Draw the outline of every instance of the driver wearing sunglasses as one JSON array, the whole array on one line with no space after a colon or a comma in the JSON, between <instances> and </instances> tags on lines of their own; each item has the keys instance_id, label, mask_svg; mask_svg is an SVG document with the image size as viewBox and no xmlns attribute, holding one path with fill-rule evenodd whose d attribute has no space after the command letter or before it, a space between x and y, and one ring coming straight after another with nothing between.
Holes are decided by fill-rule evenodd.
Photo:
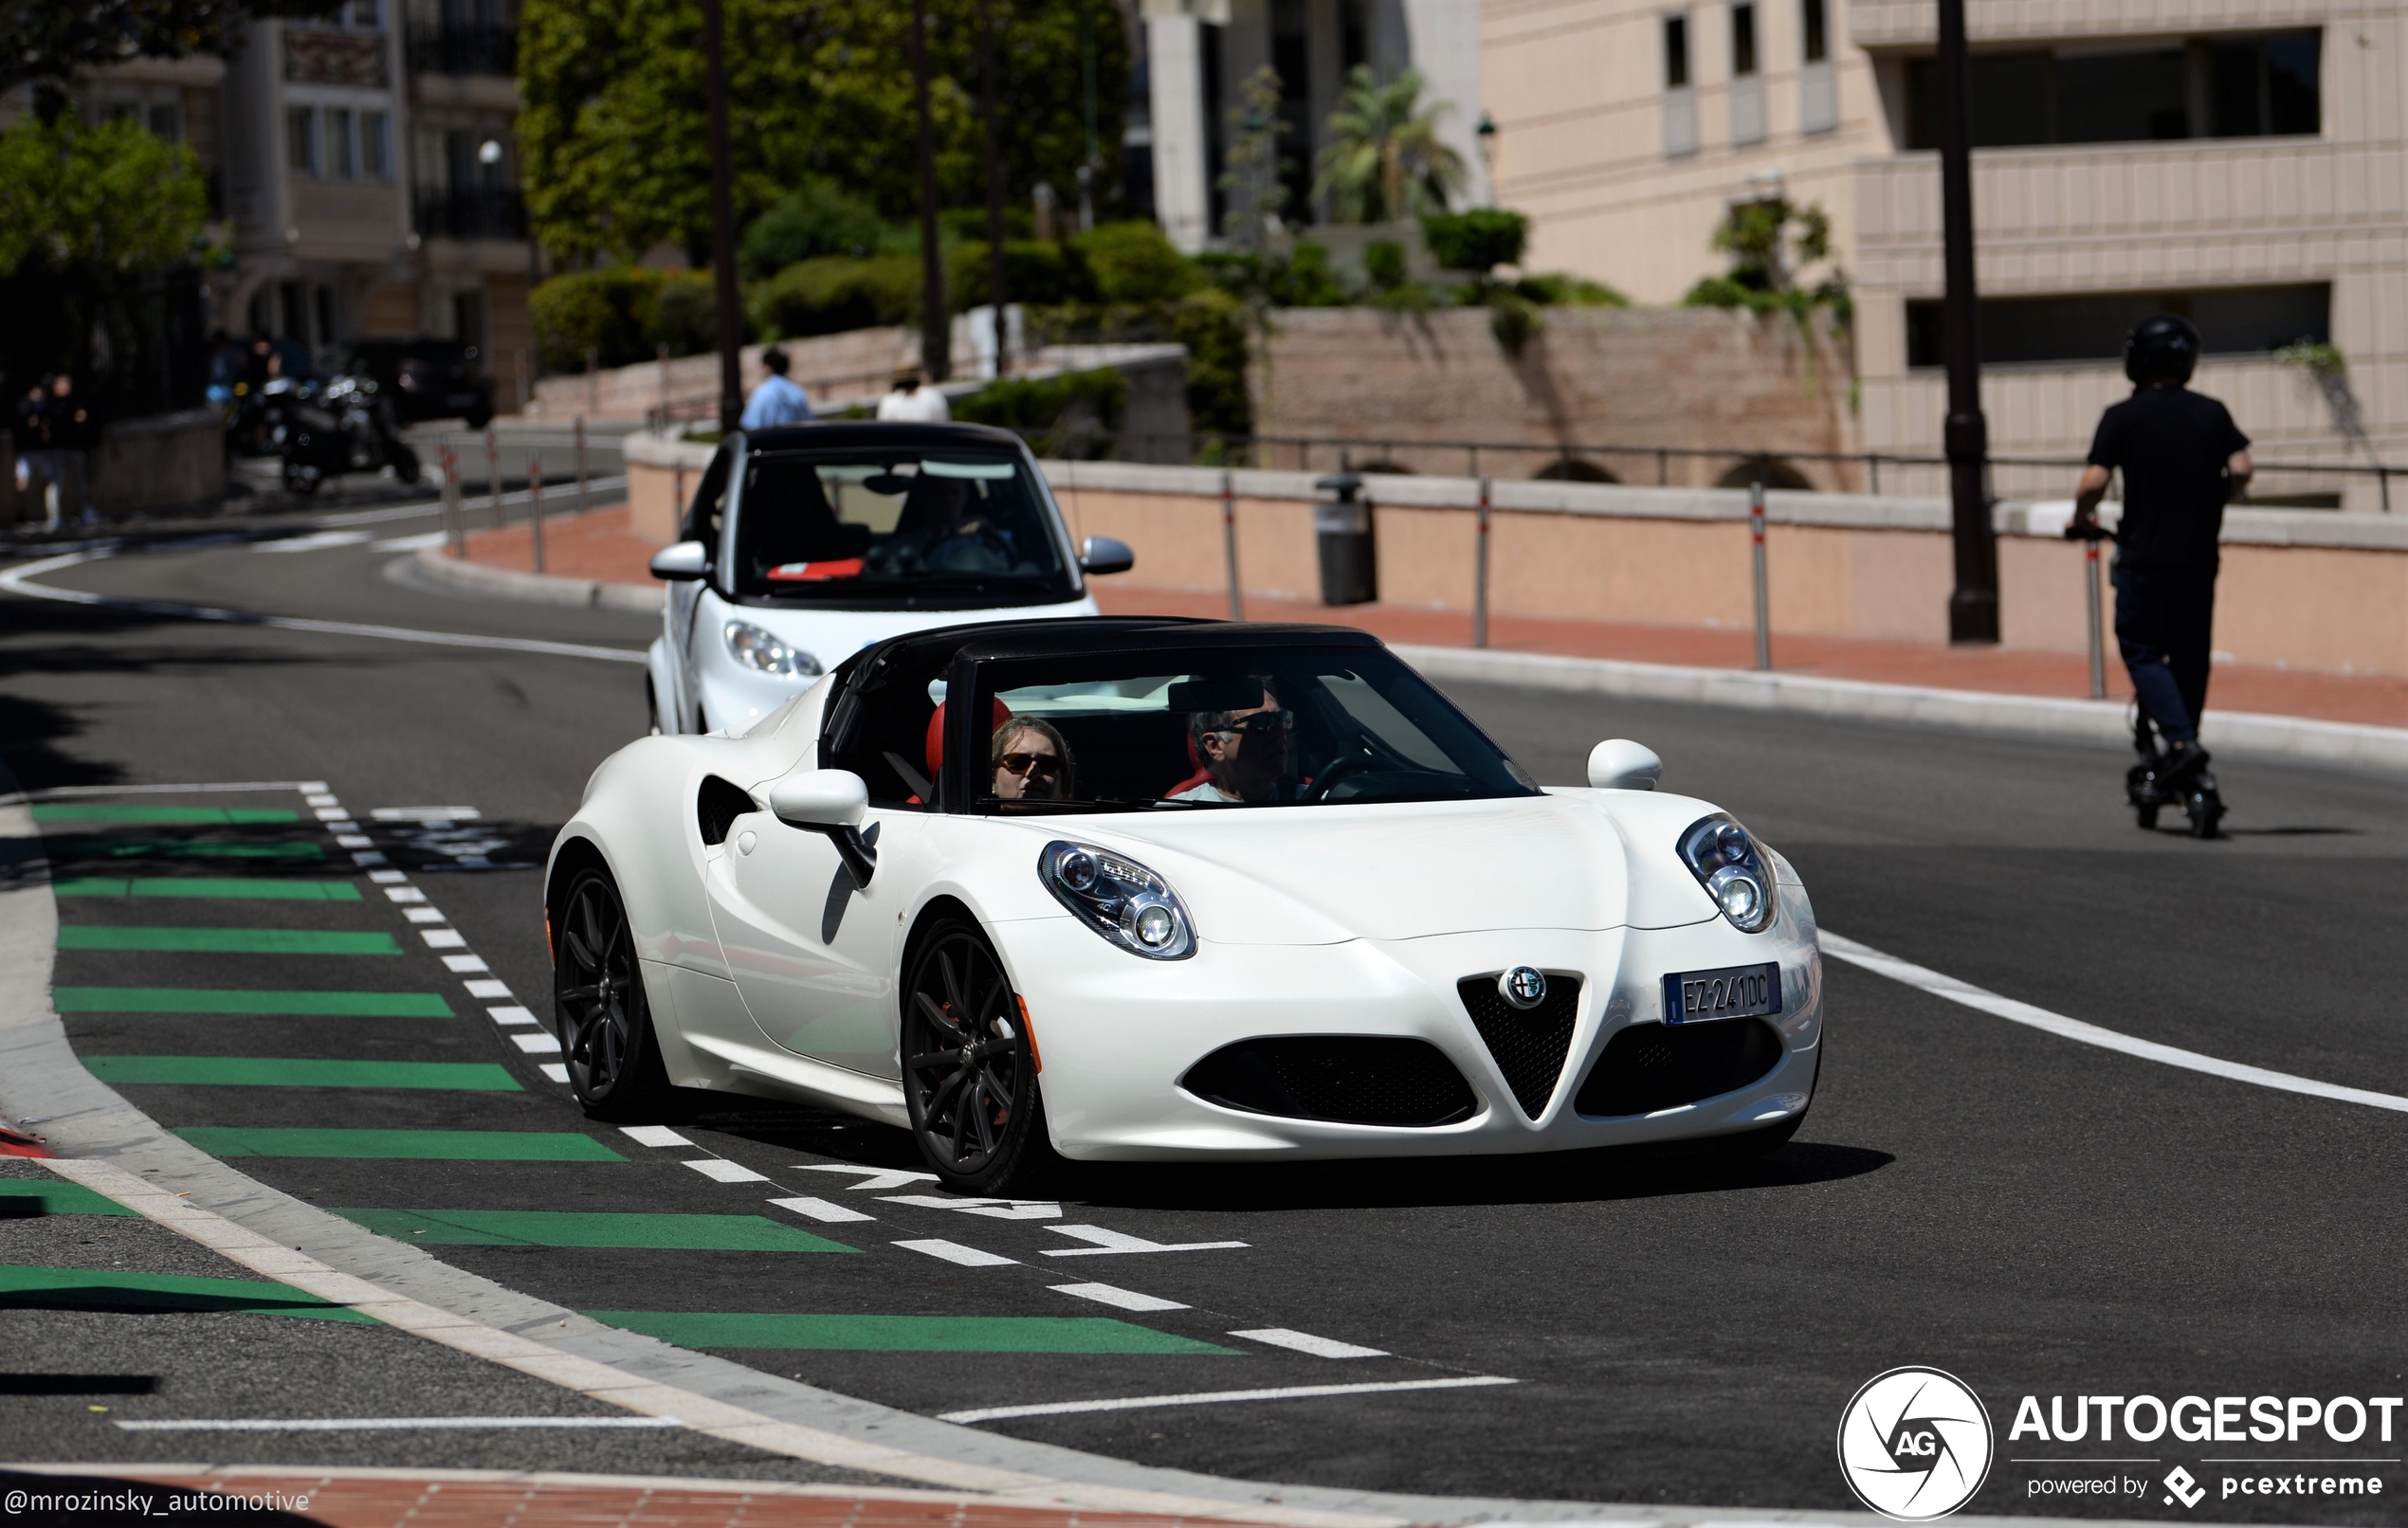
<instances>
[{"instance_id":1,"label":"driver wearing sunglasses","mask_svg":"<svg viewBox=\"0 0 2408 1528\"><path fill-rule=\"evenodd\" d=\"M1014 718L994 734L991 748L993 795L1003 800L1063 800L1071 796L1073 765L1067 742L1052 725L1036 718Z\"/></svg>"},{"instance_id":2,"label":"driver wearing sunglasses","mask_svg":"<svg viewBox=\"0 0 2408 1528\"><path fill-rule=\"evenodd\" d=\"M1294 713L1281 708L1278 699L1266 680L1260 704L1233 711L1194 713L1190 719L1190 735L1209 779L1169 799L1213 803L1249 802L1289 798L1298 785L1290 774L1290 737L1294 725Z\"/></svg>"}]
</instances>

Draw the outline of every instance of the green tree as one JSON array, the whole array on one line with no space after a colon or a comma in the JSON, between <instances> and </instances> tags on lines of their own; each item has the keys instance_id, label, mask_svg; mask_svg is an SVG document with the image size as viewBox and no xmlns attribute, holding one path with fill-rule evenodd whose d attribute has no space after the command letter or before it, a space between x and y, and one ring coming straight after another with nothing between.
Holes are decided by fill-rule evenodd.
<instances>
[{"instance_id":1,"label":"green tree","mask_svg":"<svg viewBox=\"0 0 2408 1528\"><path fill-rule=\"evenodd\" d=\"M1279 138L1291 125L1279 118L1282 82L1274 67L1265 64L1240 86L1240 103L1229 111L1230 146L1225 156L1227 168L1216 184L1230 200L1223 221L1225 233L1237 247L1259 253L1267 247L1271 230L1278 227L1288 193L1282 177L1283 161L1278 152Z\"/></svg>"},{"instance_id":2,"label":"green tree","mask_svg":"<svg viewBox=\"0 0 2408 1528\"><path fill-rule=\"evenodd\" d=\"M191 150L157 139L128 118L91 127L69 114L48 122L29 117L0 135L0 274L37 269L128 272L164 268L190 258L206 218L205 186Z\"/></svg>"},{"instance_id":3,"label":"green tree","mask_svg":"<svg viewBox=\"0 0 2408 1528\"><path fill-rule=\"evenodd\" d=\"M1334 220L1348 223L1377 223L1446 210L1449 197L1463 185L1466 171L1460 155L1437 136L1439 118L1453 109L1450 103L1419 104L1425 81L1410 66L1383 84L1367 65L1358 65L1351 73L1339 108L1327 119L1328 143L1317 160L1316 198L1326 197Z\"/></svg>"},{"instance_id":4,"label":"green tree","mask_svg":"<svg viewBox=\"0 0 2408 1528\"><path fill-rule=\"evenodd\" d=\"M698 0L526 0L520 22L521 138L529 209L538 236L556 256L632 256L666 241L701 264L710 246L705 96ZM875 0L727 0L726 10L735 204L742 227L816 177L869 204L882 218L905 220L918 203L906 6ZM1025 202L1036 181L1071 185L1084 150L1081 15L1090 23L1103 119L1122 116L1126 71L1122 28L1110 0L1066 0L1016 19L1003 44L999 118L1008 196ZM976 0L932 0L932 102L941 198L954 206L983 198L982 129L976 110Z\"/></svg>"},{"instance_id":5,"label":"green tree","mask_svg":"<svg viewBox=\"0 0 2408 1528\"><path fill-rule=\"evenodd\" d=\"M886 233L886 226L868 199L852 194L824 177L812 177L781 197L743 233L739 260L747 277L766 278L802 260L833 255L864 257L877 252Z\"/></svg>"},{"instance_id":6,"label":"green tree","mask_svg":"<svg viewBox=\"0 0 2408 1528\"><path fill-rule=\"evenodd\" d=\"M1732 204L1711 237L1711 247L1728 258L1726 273L1701 279L1682 300L1688 306L1747 307L1760 310L1781 307L1801 313L1814 306L1829 306L1845 315L1849 302L1844 274L1830 263L1829 219L1817 205L1797 206L1780 194ZM1810 282L1813 266L1825 266L1820 282Z\"/></svg>"},{"instance_id":7,"label":"green tree","mask_svg":"<svg viewBox=\"0 0 2408 1528\"><path fill-rule=\"evenodd\" d=\"M80 70L123 63L138 57L171 61L198 53L229 54L242 37L245 25L254 17L324 15L341 0L10 0L0 8L0 95L28 83L35 87L36 114L48 122L58 120L68 102L64 88Z\"/></svg>"}]
</instances>

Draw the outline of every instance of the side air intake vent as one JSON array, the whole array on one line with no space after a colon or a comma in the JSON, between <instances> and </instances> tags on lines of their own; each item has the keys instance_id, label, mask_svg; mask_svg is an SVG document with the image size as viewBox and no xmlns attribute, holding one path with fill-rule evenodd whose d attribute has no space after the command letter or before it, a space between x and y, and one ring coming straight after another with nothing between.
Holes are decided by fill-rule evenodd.
<instances>
[{"instance_id":1,"label":"side air intake vent","mask_svg":"<svg viewBox=\"0 0 2408 1528\"><path fill-rule=\"evenodd\" d=\"M1477 1099L1462 1075L1435 1046L1414 1039L1334 1036L1260 1038L1226 1046L1195 1064L1180 1084L1206 1101L1250 1113L1348 1123L1415 1127L1445 1125L1471 1117Z\"/></svg>"},{"instance_id":2,"label":"side air intake vent","mask_svg":"<svg viewBox=\"0 0 2408 1528\"><path fill-rule=\"evenodd\" d=\"M1502 1071L1524 1115L1534 1120L1545 1110L1562 1072L1578 1010L1583 981L1574 974L1549 974L1543 998L1533 1009L1518 1010L1505 1001L1495 975L1467 977L1458 983L1459 994L1481 1037Z\"/></svg>"},{"instance_id":3,"label":"side air intake vent","mask_svg":"<svg viewBox=\"0 0 2408 1528\"><path fill-rule=\"evenodd\" d=\"M736 818L761 809L747 791L721 777L707 775L699 789L697 809L701 837L706 845L720 845L725 841L731 825Z\"/></svg>"},{"instance_id":4,"label":"side air intake vent","mask_svg":"<svg viewBox=\"0 0 2408 1528\"><path fill-rule=\"evenodd\" d=\"M1595 1117L1636 1116L1696 1102L1743 1088L1770 1073L1781 1059L1781 1044L1775 1029L1752 1018L1672 1026L1649 1022L1624 1028L1606 1046L1574 1100L1578 1114Z\"/></svg>"}]
</instances>

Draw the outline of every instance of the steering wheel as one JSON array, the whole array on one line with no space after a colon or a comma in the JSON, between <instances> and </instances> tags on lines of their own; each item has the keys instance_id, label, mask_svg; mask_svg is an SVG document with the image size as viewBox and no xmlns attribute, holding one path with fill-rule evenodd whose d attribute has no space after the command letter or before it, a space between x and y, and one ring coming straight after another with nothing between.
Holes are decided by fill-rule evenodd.
<instances>
[{"instance_id":1,"label":"steering wheel","mask_svg":"<svg viewBox=\"0 0 2408 1528\"><path fill-rule=\"evenodd\" d=\"M1354 775L1375 770L1378 765L1378 760L1365 754L1357 753L1343 756L1332 762L1310 784L1299 798L1305 801L1324 801L1336 784Z\"/></svg>"}]
</instances>

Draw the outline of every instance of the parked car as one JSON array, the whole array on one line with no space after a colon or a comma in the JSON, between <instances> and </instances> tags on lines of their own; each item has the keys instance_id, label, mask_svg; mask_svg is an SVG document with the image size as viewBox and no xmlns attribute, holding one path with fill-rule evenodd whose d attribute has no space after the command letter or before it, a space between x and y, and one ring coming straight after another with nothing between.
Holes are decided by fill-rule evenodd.
<instances>
[{"instance_id":1,"label":"parked car","mask_svg":"<svg viewBox=\"0 0 2408 1528\"><path fill-rule=\"evenodd\" d=\"M984 1195L1019 1189L1049 1160L1279 1160L1522 1154L1680 1140L1732 1160L1779 1147L1807 1115L1818 1074L1824 997L1815 913L1791 864L1712 803L1654 791L1662 761L1629 739L1598 744L1585 789L1542 788L1442 695L1368 633L1342 628L1106 617L947 628L882 641L738 737L640 738L602 762L555 844L545 882L556 1028L573 1088L591 1114L633 1122L671 1109L671 1085L795 1100L905 1127L947 1188Z\"/></svg>"},{"instance_id":2,"label":"parked car","mask_svg":"<svg viewBox=\"0 0 2408 1528\"><path fill-rule=\"evenodd\" d=\"M483 428L493 418L492 381L483 373L477 346L455 340L418 338L359 340L349 345L345 370L375 380L381 393L392 399L396 415L403 424L437 419L463 418L470 428Z\"/></svg>"},{"instance_id":3,"label":"parked car","mask_svg":"<svg viewBox=\"0 0 2408 1528\"><path fill-rule=\"evenodd\" d=\"M983 426L828 422L739 433L721 445L688 504L681 540L653 557L652 573L670 582L663 634L650 647L647 692L652 731L672 734L744 729L853 653L901 632L997 617L1068 617L1099 614L1084 577L1128 570L1133 555L1121 541L1092 537L1076 548L1034 456L1014 433Z\"/></svg>"}]
</instances>

